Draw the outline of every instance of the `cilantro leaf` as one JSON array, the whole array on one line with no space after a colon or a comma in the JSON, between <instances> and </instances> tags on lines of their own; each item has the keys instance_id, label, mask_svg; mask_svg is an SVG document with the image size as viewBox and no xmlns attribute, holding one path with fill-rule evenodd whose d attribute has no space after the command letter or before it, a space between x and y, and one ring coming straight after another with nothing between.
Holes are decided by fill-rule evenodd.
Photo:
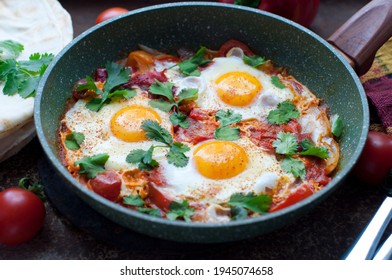
<instances>
[{"instance_id":1,"label":"cilantro leaf","mask_svg":"<svg viewBox=\"0 0 392 280\"><path fill-rule=\"evenodd\" d=\"M156 83L151 85L149 88L149 92L153 94L162 96L166 97L169 101L174 102L173 91L173 86L174 84L169 82L165 82L163 83L155 79L155 81Z\"/></svg>"},{"instance_id":2,"label":"cilantro leaf","mask_svg":"<svg viewBox=\"0 0 392 280\"><path fill-rule=\"evenodd\" d=\"M240 139L240 129L236 127L226 126L222 127L219 127L215 130L214 135L215 139L219 140L223 140L234 141Z\"/></svg>"},{"instance_id":3,"label":"cilantro leaf","mask_svg":"<svg viewBox=\"0 0 392 280\"><path fill-rule=\"evenodd\" d=\"M277 140L274 141L272 145L276 148L276 153L287 155L290 155L295 154L298 149L298 145L296 137L291 133L279 132L277 135Z\"/></svg>"},{"instance_id":4,"label":"cilantro leaf","mask_svg":"<svg viewBox=\"0 0 392 280\"><path fill-rule=\"evenodd\" d=\"M189 123L186 119L187 116L180 112L175 112L170 115L170 121L171 121L173 125L178 125L184 128L188 128L190 124Z\"/></svg>"},{"instance_id":5,"label":"cilantro leaf","mask_svg":"<svg viewBox=\"0 0 392 280\"><path fill-rule=\"evenodd\" d=\"M145 203L143 199L142 199L140 195L134 195L136 196L130 195L123 197L123 203L127 205L136 206L141 207L142 205L143 207Z\"/></svg>"},{"instance_id":6,"label":"cilantro leaf","mask_svg":"<svg viewBox=\"0 0 392 280\"><path fill-rule=\"evenodd\" d=\"M280 164L283 171L291 173L296 177L298 177L302 179L305 179L306 173L306 169L304 164L301 160L293 158L294 157L286 157Z\"/></svg>"},{"instance_id":7,"label":"cilantro leaf","mask_svg":"<svg viewBox=\"0 0 392 280\"><path fill-rule=\"evenodd\" d=\"M233 4L240 5L256 8L259 6L261 0L235 0Z\"/></svg>"},{"instance_id":8,"label":"cilantro leaf","mask_svg":"<svg viewBox=\"0 0 392 280\"><path fill-rule=\"evenodd\" d=\"M66 135L66 137L65 144L68 149L73 150L77 150L80 148L80 144L84 141L85 137L83 133L73 132L72 132Z\"/></svg>"},{"instance_id":9,"label":"cilantro leaf","mask_svg":"<svg viewBox=\"0 0 392 280\"><path fill-rule=\"evenodd\" d=\"M109 93L110 92L116 87L127 82L128 82L130 74L130 69L126 68L121 65L114 62L109 62L105 65L108 74L108 78L107 79L104 86L104 91Z\"/></svg>"},{"instance_id":10,"label":"cilantro leaf","mask_svg":"<svg viewBox=\"0 0 392 280\"><path fill-rule=\"evenodd\" d=\"M173 140L171 135L167 130L160 126L158 122L150 120L144 120L141 127L146 133L146 137L151 140L153 140L170 145L172 144Z\"/></svg>"},{"instance_id":11,"label":"cilantro leaf","mask_svg":"<svg viewBox=\"0 0 392 280\"><path fill-rule=\"evenodd\" d=\"M152 216L161 217L161 213L160 210L156 209L148 208L139 207L137 208L138 212L147 214Z\"/></svg>"},{"instance_id":12,"label":"cilantro leaf","mask_svg":"<svg viewBox=\"0 0 392 280\"><path fill-rule=\"evenodd\" d=\"M27 98L30 97L35 96L36 90L37 88L41 77L39 76L31 76L19 82L18 91L19 95L23 98Z\"/></svg>"},{"instance_id":13,"label":"cilantro leaf","mask_svg":"<svg viewBox=\"0 0 392 280\"><path fill-rule=\"evenodd\" d=\"M126 162L136 164L138 164L138 168L141 170L151 170L154 168L159 166L158 162L152 158L153 151L155 147L151 146L147 151L141 149L137 149L132 151L128 154L126 158Z\"/></svg>"},{"instance_id":14,"label":"cilantro leaf","mask_svg":"<svg viewBox=\"0 0 392 280\"><path fill-rule=\"evenodd\" d=\"M173 165L177 167L184 167L188 164L189 160L189 158L184 153L190 150L190 148L182 143L176 142L171 145L168 155L167 153L168 162Z\"/></svg>"},{"instance_id":15,"label":"cilantro leaf","mask_svg":"<svg viewBox=\"0 0 392 280\"><path fill-rule=\"evenodd\" d=\"M179 218L183 218L186 222L191 222L191 216L193 216L194 212L194 208L190 208L187 199L180 203L175 201L174 201L169 204L169 210L166 214L167 218L170 220L175 220Z\"/></svg>"},{"instance_id":16,"label":"cilantro leaf","mask_svg":"<svg viewBox=\"0 0 392 280\"><path fill-rule=\"evenodd\" d=\"M172 108L175 105L172 103L170 103L162 99L158 99L160 100L151 100L150 99L149 104L151 107L159 109L164 112L170 112Z\"/></svg>"},{"instance_id":17,"label":"cilantro leaf","mask_svg":"<svg viewBox=\"0 0 392 280\"><path fill-rule=\"evenodd\" d=\"M291 101L287 100L278 104L276 110L271 110L268 115L267 119L270 124L284 124L288 122L292 119L298 118L300 115L299 111L297 110L295 105L291 102Z\"/></svg>"},{"instance_id":18,"label":"cilantro leaf","mask_svg":"<svg viewBox=\"0 0 392 280\"><path fill-rule=\"evenodd\" d=\"M280 89L283 89L287 87L280 81L280 80L278 76L271 76L271 83L276 87Z\"/></svg>"},{"instance_id":19,"label":"cilantro leaf","mask_svg":"<svg viewBox=\"0 0 392 280\"><path fill-rule=\"evenodd\" d=\"M336 114L331 117L332 130L332 134L337 137L340 137L343 131L343 123L339 115L337 114Z\"/></svg>"},{"instance_id":20,"label":"cilantro leaf","mask_svg":"<svg viewBox=\"0 0 392 280\"><path fill-rule=\"evenodd\" d=\"M248 212L245 208L238 206L235 206L231 207L231 219L234 220L240 220L244 219L248 216Z\"/></svg>"},{"instance_id":21,"label":"cilantro leaf","mask_svg":"<svg viewBox=\"0 0 392 280\"><path fill-rule=\"evenodd\" d=\"M265 58L260 56L255 55L253 56L248 56L244 55L243 59L244 63L245 63L255 68L265 63Z\"/></svg>"},{"instance_id":22,"label":"cilantro leaf","mask_svg":"<svg viewBox=\"0 0 392 280\"><path fill-rule=\"evenodd\" d=\"M105 167L104 166L110 155L106 154L98 154L93 156L83 158L77 161L75 161L74 166L78 166L80 167L79 174L85 174L89 180L90 179L94 178L98 175L97 174L101 173L105 171Z\"/></svg>"},{"instance_id":23,"label":"cilantro leaf","mask_svg":"<svg viewBox=\"0 0 392 280\"><path fill-rule=\"evenodd\" d=\"M211 61L207 59L203 59L207 49L205 47L201 47L196 53L195 55L190 58L179 63L178 64L178 65L180 69L185 75L190 76L200 76L200 71L198 70L198 66L203 66L209 63Z\"/></svg>"},{"instance_id":24,"label":"cilantro leaf","mask_svg":"<svg viewBox=\"0 0 392 280\"><path fill-rule=\"evenodd\" d=\"M6 60L0 60L0 81L5 80L7 75L11 73L15 73L17 72L17 68L16 61L13 59L8 59Z\"/></svg>"},{"instance_id":25,"label":"cilantro leaf","mask_svg":"<svg viewBox=\"0 0 392 280\"><path fill-rule=\"evenodd\" d=\"M35 53L31 55L30 56L28 61L19 61L18 63L19 67L29 72L35 73L39 73L41 69L42 66L44 65L48 66L53 59L55 55L46 53L44 54Z\"/></svg>"},{"instance_id":26,"label":"cilantro leaf","mask_svg":"<svg viewBox=\"0 0 392 280\"><path fill-rule=\"evenodd\" d=\"M302 155L311 156L315 156L320 158L325 159L329 157L329 153L328 149L324 147L320 147L316 146L308 139L304 139L301 143L301 145L303 149L303 151L298 154Z\"/></svg>"},{"instance_id":27,"label":"cilantro leaf","mask_svg":"<svg viewBox=\"0 0 392 280\"><path fill-rule=\"evenodd\" d=\"M0 41L0 60L3 56L3 58L12 59L14 59L18 57L20 53L24 50L24 46L18 42L11 40L2 40L4 41Z\"/></svg>"},{"instance_id":28,"label":"cilantro leaf","mask_svg":"<svg viewBox=\"0 0 392 280\"><path fill-rule=\"evenodd\" d=\"M132 89L119 89L114 91L110 93L109 92L108 98L112 100L118 98L124 98L128 99L132 98L137 95L136 90Z\"/></svg>"},{"instance_id":29,"label":"cilantro leaf","mask_svg":"<svg viewBox=\"0 0 392 280\"><path fill-rule=\"evenodd\" d=\"M24 79L24 75L21 75L16 72L11 72L6 76L5 83L3 90L3 93L6 95L12 95L16 93L17 93L19 85L23 80Z\"/></svg>"},{"instance_id":30,"label":"cilantro leaf","mask_svg":"<svg viewBox=\"0 0 392 280\"><path fill-rule=\"evenodd\" d=\"M101 92L97 87L94 81L90 76L86 76L86 83L80 84L77 85L77 91L79 91L90 90L101 94Z\"/></svg>"},{"instance_id":31,"label":"cilantro leaf","mask_svg":"<svg viewBox=\"0 0 392 280\"><path fill-rule=\"evenodd\" d=\"M110 101L110 99L107 99L105 100L101 98L93 98L87 103L86 104L86 108L87 108L92 111L98 112L104 105L109 103Z\"/></svg>"},{"instance_id":32,"label":"cilantro leaf","mask_svg":"<svg viewBox=\"0 0 392 280\"><path fill-rule=\"evenodd\" d=\"M178 99L176 103L178 104L182 102L182 101L189 100L196 100L198 97L198 89L194 88L189 88L187 89L182 89L178 95Z\"/></svg>"},{"instance_id":33,"label":"cilantro leaf","mask_svg":"<svg viewBox=\"0 0 392 280\"><path fill-rule=\"evenodd\" d=\"M226 112L222 110L217 111L216 115L216 119L220 121L220 125L221 127L236 123L242 120L242 115L240 114L235 114L232 109L231 111L230 109L226 111Z\"/></svg>"},{"instance_id":34,"label":"cilantro leaf","mask_svg":"<svg viewBox=\"0 0 392 280\"><path fill-rule=\"evenodd\" d=\"M250 192L251 193L246 194L236 193L231 196L229 201L227 202L231 206L242 207L257 213L261 213L263 214L267 212L270 207L271 201L272 203L272 199L271 197L264 194L256 195L255 194Z\"/></svg>"}]
</instances>

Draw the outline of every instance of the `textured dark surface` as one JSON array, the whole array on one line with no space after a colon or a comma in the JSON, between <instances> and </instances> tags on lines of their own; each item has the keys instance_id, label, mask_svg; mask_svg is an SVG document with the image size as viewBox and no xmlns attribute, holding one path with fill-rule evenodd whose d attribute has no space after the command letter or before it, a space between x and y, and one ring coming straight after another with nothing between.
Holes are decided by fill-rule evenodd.
<instances>
[{"instance_id":1,"label":"textured dark surface","mask_svg":"<svg viewBox=\"0 0 392 280\"><path fill-rule=\"evenodd\" d=\"M46 202L47 217L43 230L36 238L29 243L14 247L0 247L0 259L156 259L161 258L218 259L338 259L354 240L372 216L383 199L383 193L377 189L366 188L348 178L344 184L326 200L319 205L310 213L291 224L278 231L245 241L215 246L205 251L199 249L186 251L173 249L167 250L167 243L163 241L157 242L154 249L149 241L144 250L138 245L138 249L122 245L116 242L116 235L101 237L94 231L86 233L84 226L78 227L78 223L73 224L50 202ZM42 158L42 150L36 138L35 139L18 154L0 165L0 187L15 185L20 178L27 175L38 180L38 163ZM63 5L72 15L76 35L94 24L94 20L98 12L110 6L124 6L135 7L158 1L114 1L102 3L98 1L62 1ZM319 15L311 28L324 37L328 36L349 16L362 6L365 1L322 1Z\"/></svg>"}]
</instances>

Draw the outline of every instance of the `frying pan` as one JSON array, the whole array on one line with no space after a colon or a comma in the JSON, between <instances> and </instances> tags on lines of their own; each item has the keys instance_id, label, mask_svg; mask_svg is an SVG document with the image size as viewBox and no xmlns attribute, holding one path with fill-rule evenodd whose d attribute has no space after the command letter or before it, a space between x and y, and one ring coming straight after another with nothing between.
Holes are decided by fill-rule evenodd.
<instances>
[{"instance_id":1,"label":"frying pan","mask_svg":"<svg viewBox=\"0 0 392 280\"><path fill-rule=\"evenodd\" d=\"M185 2L153 6L132 11L118 18L107 21L88 30L76 38L58 54L43 76L37 91L34 116L38 138L49 161L67 185L83 200L98 212L121 225L147 235L165 239L183 242L213 243L240 240L276 230L306 213L331 194L342 181L356 162L363 148L368 131L369 119L368 103L358 76L343 55L323 39L309 30L293 22L269 13L245 7L204 2ZM122 54L135 49L141 44L160 50L171 51L184 47L197 50L201 45L215 50L228 39L235 39L245 42L254 52L270 59L278 66L285 66L292 75L307 86L331 108L331 113L340 115L344 123L344 131L340 140L341 150L341 160L331 182L322 190L301 202L277 212L255 218L220 224L187 223L182 221L172 221L143 214L124 208L105 199L89 190L72 177L61 163L56 147L56 134L58 130L60 116L64 114L66 100L71 97L71 89L75 81L90 74L95 68L120 58ZM391 1L375 1L360 12L359 21L354 18L350 25L359 25L362 31L345 36L350 28L344 26L330 40L348 54L353 66L359 71L366 71L366 62L370 56L391 35L384 31L375 39L375 28L365 33L375 22L364 23L362 19L367 19L376 12L377 19L384 17L383 21L377 20L377 27L381 27L386 20L391 21ZM355 42L350 45L342 42L351 40ZM363 49L358 51L359 44Z\"/></svg>"}]
</instances>

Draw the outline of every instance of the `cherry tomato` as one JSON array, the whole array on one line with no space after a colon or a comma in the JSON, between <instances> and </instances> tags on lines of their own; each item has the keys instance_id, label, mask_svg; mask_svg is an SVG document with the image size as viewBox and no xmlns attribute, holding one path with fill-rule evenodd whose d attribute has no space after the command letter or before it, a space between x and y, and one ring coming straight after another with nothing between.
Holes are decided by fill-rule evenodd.
<instances>
[{"instance_id":1,"label":"cherry tomato","mask_svg":"<svg viewBox=\"0 0 392 280\"><path fill-rule=\"evenodd\" d=\"M296 203L310 196L314 193L314 191L311 186L306 184L302 184L301 186L297 188L297 189L287 196L287 198L282 201L277 203L277 204L271 206L271 207L268 212L274 212L283 209Z\"/></svg>"},{"instance_id":2,"label":"cherry tomato","mask_svg":"<svg viewBox=\"0 0 392 280\"><path fill-rule=\"evenodd\" d=\"M36 195L29 191L21 188L12 187L0 192L0 243L8 245L16 245L30 240L39 232L43 225L45 216L45 208L43 202Z\"/></svg>"},{"instance_id":3,"label":"cherry tomato","mask_svg":"<svg viewBox=\"0 0 392 280\"><path fill-rule=\"evenodd\" d=\"M392 168L392 136L379 132L370 131L367 138L364 149L358 161L353 170L354 176L359 179L359 181L371 186L376 186L382 184L387 177L389 172Z\"/></svg>"},{"instance_id":4,"label":"cherry tomato","mask_svg":"<svg viewBox=\"0 0 392 280\"><path fill-rule=\"evenodd\" d=\"M279 15L294 21L306 27L309 27L314 19L318 11L319 4L320 0L219 0L219 2L226 3L235 3L235 4L253 7Z\"/></svg>"},{"instance_id":5,"label":"cherry tomato","mask_svg":"<svg viewBox=\"0 0 392 280\"><path fill-rule=\"evenodd\" d=\"M114 7L105 10L98 15L96 19L96 24L100 23L110 18L117 16L121 14L127 13L129 10L119 7Z\"/></svg>"}]
</instances>

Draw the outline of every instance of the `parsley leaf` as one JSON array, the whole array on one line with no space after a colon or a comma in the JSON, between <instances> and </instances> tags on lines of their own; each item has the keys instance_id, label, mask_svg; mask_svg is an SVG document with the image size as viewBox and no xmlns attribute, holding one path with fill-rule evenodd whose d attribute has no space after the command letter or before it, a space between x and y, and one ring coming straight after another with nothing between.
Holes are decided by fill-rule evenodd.
<instances>
[{"instance_id":1,"label":"parsley leaf","mask_svg":"<svg viewBox=\"0 0 392 280\"><path fill-rule=\"evenodd\" d=\"M301 145L303 149L303 151L299 153L300 155L313 156L315 156L324 159L328 158L329 154L328 149L324 147L319 147L314 145L311 140L308 139L304 139L301 143Z\"/></svg>"},{"instance_id":2,"label":"parsley leaf","mask_svg":"<svg viewBox=\"0 0 392 280\"><path fill-rule=\"evenodd\" d=\"M339 115L337 114L336 114L331 117L332 129L332 134L337 137L340 137L343 131L343 123Z\"/></svg>"},{"instance_id":3,"label":"parsley leaf","mask_svg":"<svg viewBox=\"0 0 392 280\"><path fill-rule=\"evenodd\" d=\"M190 58L179 63L178 64L178 65L180 69L185 75L190 76L200 76L200 70L198 70L198 66L203 66L209 63L211 61L207 59L203 59L207 49L205 47L201 47L196 53L195 55Z\"/></svg>"},{"instance_id":4,"label":"parsley leaf","mask_svg":"<svg viewBox=\"0 0 392 280\"><path fill-rule=\"evenodd\" d=\"M230 109L226 111L226 112L222 110L217 111L216 115L216 119L220 121L220 125L221 127L236 123L242 120L242 115L240 114L235 114L232 109L231 111Z\"/></svg>"},{"instance_id":5,"label":"parsley leaf","mask_svg":"<svg viewBox=\"0 0 392 280\"><path fill-rule=\"evenodd\" d=\"M283 89L287 87L280 81L280 80L278 76L271 76L271 83L276 87L280 89Z\"/></svg>"},{"instance_id":6,"label":"parsley leaf","mask_svg":"<svg viewBox=\"0 0 392 280\"><path fill-rule=\"evenodd\" d=\"M287 155L290 155L295 154L298 148L298 145L296 137L291 133L279 132L277 135L277 140L274 141L272 145L276 148L276 153Z\"/></svg>"},{"instance_id":7,"label":"parsley leaf","mask_svg":"<svg viewBox=\"0 0 392 280\"><path fill-rule=\"evenodd\" d=\"M191 222L191 216L193 216L194 212L194 208L190 208L187 199L180 203L175 201L174 201L169 204L169 210L166 214L167 218L170 220L175 220L179 218L183 218L186 222Z\"/></svg>"},{"instance_id":8,"label":"parsley leaf","mask_svg":"<svg viewBox=\"0 0 392 280\"><path fill-rule=\"evenodd\" d=\"M112 100L116 99L117 98L124 98L129 99L135 97L137 93L136 90L132 89L119 89L114 91L110 93L109 92L108 98Z\"/></svg>"},{"instance_id":9,"label":"parsley leaf","mask_svg":"<svg viewBox=\"0 0 392 280\"><path fill-rule=\"evenodd\" d=\"M141 207L142 205L143 207L145 203L143 199L142 199L140 195L134 195L136 196L130 195L123 197L123 203L127 205L136 206Z\"/></svg>"},{"instance_id":10,"label":"parsley leaf","mask_svg":"<svg viewBox=\"0 0 392 280\"><path fill-rule=\"evenodd\" d=\"M173 141L171 134L165 129L163 127L162 128L158 122L151 120L144 120L141 127L146 133L146 137L151 140L157 141L168 145L171 145Z\"/></svg>"},{"instance_id":11,"label":"parsley leaf","mask_svg":"<svg viewBox=\"0 0 392 280\"><path fill-rule=\"evenodd\" d=\"M14 41L8 40L4 41L0 41L0 82L5 81L3 92L6 95L12 95L18 92L22 98L34 97L40 80L44 72L54 57L52 54L39 54L37 53L30 55L29 60L21 61L15 61L23 49L23 45Z\"/></svg>"},{"instance_id":12,"label":"parsley leaf","mask_svg":"<svg viewBox=\"0 0 392 280\"><path fill-rule=\"evenodd\" d=\"M248 56L244 55L243 59L244 63L245 63L255 68L265 63L265 59L266 58L255 55L253 56Z\"/></svg>"},{"instance_id":13,"label":"parsley leaf","mask_svg":"<svg viewBox=\"0 0 392 280\"><path fill-rule=\"evenodd\" d=\"M173 125L178 125L184 128L188 128L190 124L189 123L186 119L187 116L180 112L175 112L170 115L170 121L171 121Z\"/></svg>"},{"instance_id":14,"label":"parsley leaf","mask_svg":"<svg viewBox=\"0 0 392 280\"><path fill-rule=\"evenodd\" d=\"M0 41L0 60L2 57L5 58L13 59L17 58L24 49L24 46L18 42L11 40L2 40L4 41Z\"/></svg>"},{"instance_id":15,"label":"parsley leaf","mask_svg":"<svg viewBox=\"0 0 392 280\"><path fill-rule=\"evenodd\" d=\"M116 87L127 82L128 82L130 74L130 69L126 68L119 64L113 62L109 62L105 65L108 75L108 77L105 83L104 87L104 91L109 93L110 92Z\"/></svg>"},{"instance_id":16,"label":"parsley leaf","mask_svg":"<svg viewBox=\"0 0 392 280\"><path fill-rule=\"evenodd\" d=\"M86 157L79 160L74 163L74 167L79 165L80 169L78 173L81 174L85 174L89 180L90 179L95 178L98 174L104 172L105 170L104 166L110 155L106 154L98 154L90 157Z\"/></svg>"},{"instance_id":17,"label":"parsley leaf","mask_svg":"<svg viewBox=\"0 0 392 280\"><path fill-rule=\"evenodd\" d=\"M241 137L239 136L240 132L240 129L236 127L229 126L229 125L234 124L242 120L242 115L240 114L236 114L231 110L230 109L226 111L220 110L216 113L216 119L220 121L220 126L216 129L214 133L215 139L222 140L227 140L232 141L237 140Z\"/></svg>"},{"instance_id":18,"label":"parsley leaf","mask_svg":"<svg viewBox=\"0 0 392 280\"><path fill-rule=\"evenodd\" d=\"M139 207L137 208L138 212L147 214L152 216L161 217L161 213L160 210L156 209L148 208Z\"/></svg>"},{"instance_id":19,"label":"parsley leaf","mask_svg":"<svg viewBox=\"0 0 392 280\"><path fill-rule=\"evenodd\" d=\"M141 149L137 149L132 151L128 154L126 158L126 162L136 164L138 164L138 168L141 170L151 170L154 168L159 166L159 163L155 160L152 157L154 146L152 146L146 151Z\"/></svg>"},{"instance_id":20,"label":"parsley leaf","mask_svg":"<svg viewBox=\"0 0 392 280\"><path fill-rule=\"evenodd\" d=\"M291 101L287 100L278 104L276 110L271 110L268 115L267 119L270 124L284 124L288 122L292 119L298 118L300 115L299 111L297 110L295 105L291 102Z\"/></svg>"},{"instance_id":21,"label":"parsley leaf","mask_svg":"<svg viewBox=\"0 0 392 280\"><path fill-rule=\"evenodd\" d=\"M187 89L182 89L178 95L177 105L179 105L182 101L189 100L196 100L198 97L198 89L194 88L189 88Z\"/></svg>"},{"instance_id":22,"label":"parsley leaf","mask_svg":"<svg viewBox=\"0 0 392 280\"><path fill-rule=\"evenodd\" d=\"M235 127L227 126L223 126L225 127L219 127L215 130L214 135L215 139L219 140L223 140L234 141L240 139L239 133L240 135L240 129Z\"/></svg>"},{"instance_id":23,"label":"parsley leaf","mask_svg":"<svg viewBox=\"0 0 392 280\"><path fill-rule=\"evenodd\" d=\"M280 164L283 171L291 173L296 177L298 177L302 179L305 179L306 173L306 169L304 164L301 160L293 158L294 157L286 157Z\"/></svg>"},{"instance_id":24,"label":"parsley leaf","mask_svg":"<svg viewBox=\"0 0 392 280\"><path fill-rule=\"evenodd\" d=\"M246 194L236 193L231 196L229 201L228 202L229 206L241 207L245 208L254 212L263 214L267 212L270 207L271 201L272 203L272 199L271 197L264 194L256 195L255 194L250 192L251 193Z\"/></svg>"},{"instance_id":25,"label":"parsley leaf","mask_svg":"<svg viewBox=\"0 0 392 280\"><path fill-rule=\"evenodd\" d=\"M73 132L72 132L66 135L66 137L65 144L68 149L73 150L77 150L80 148L80 144L84 141L85 137L83 133Z\"/></svg>"},{"instance_id":26,"label":"parsley leaf","mask_svg":"<svg viewBox=\"0 0 392 280\"><path fill-rule=\"evenodd\" d=\"M174 100L173 93L172 89L174 84L169 82L165 82L163 83L156 79L155 80L156 83L151 85L149 88L149 92L153 94L163 96L173 103L175 102Z\"/></svg>"},{"instance_id":27,"label":"parsley leaf","mask_svg":"<svg viewBox=\"0 0 392 280\"><path fill-rule=\"evenodd\" d=\"M167 154L168 160L169 163L172 164L177 167L184 167L188 164L189 158L184 153L190 150L190 148L182 143L176 142L170 147L169 153Z\"/></svg>"},{"instance_id":28,"label":"parsley leaf","mask_svg":"<svg viewBox=\"0 0 392 280\"><path fill-rule=\"evenodd\" d=\"M162 99L158 99L160 100L151 100L150 99L149 104L151 107L159 109L164 112L170 112L173 106L173 103L170 103Z\"/></svg>"}]
</instances>

